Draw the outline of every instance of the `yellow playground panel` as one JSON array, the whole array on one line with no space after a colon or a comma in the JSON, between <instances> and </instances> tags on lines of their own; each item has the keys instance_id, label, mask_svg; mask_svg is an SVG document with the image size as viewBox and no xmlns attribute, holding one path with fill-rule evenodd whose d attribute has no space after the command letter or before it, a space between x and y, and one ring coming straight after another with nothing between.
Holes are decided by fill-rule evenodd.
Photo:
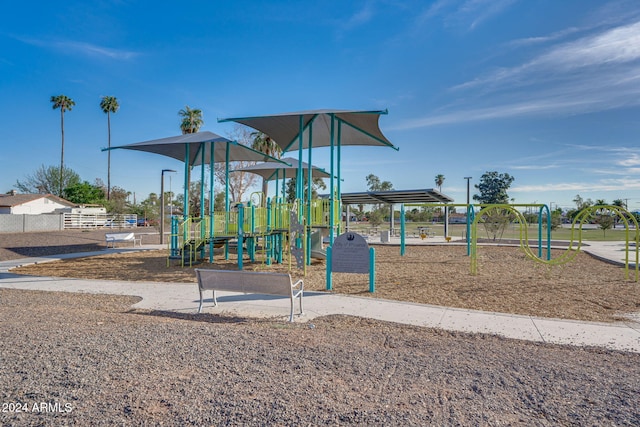
<instances>
[{"instance_id":1,"label":"yellow playground panel","mask_svg":"<svg viewBox=\"0 0 640 427\"><path fill-rule=\"evenodd\" d=\"M276 246L282 252L284 244L274 245L270 243L269 239L276 234L281 241L289 241L288 237L291 232L291 212L301 219L301 223L306 224L305 240L310 240L312 234L309 229L318 228L329 228L329 217L330 201L326 199L314 199L307 203L287 203L277 200L269 201L265 207L251 201L246 204L239 203L229 211L214 211L212 220L211 216L207 215L195 218L190 217L183 220L173 219L169 243L169 259L182 259L182 266L186 263L190 265L199 258L203 258L206 251L210 252L210 263L212 260L212 249L234 239L261 239L272 246ZM311 247L311 243L305 241L304 248ZM339 212L339 204L335 204L334 211ZM251 244L255 244L255 240L247 240ZM275 258L281 261L281 253Z\"/></svg>"}]
</instances>

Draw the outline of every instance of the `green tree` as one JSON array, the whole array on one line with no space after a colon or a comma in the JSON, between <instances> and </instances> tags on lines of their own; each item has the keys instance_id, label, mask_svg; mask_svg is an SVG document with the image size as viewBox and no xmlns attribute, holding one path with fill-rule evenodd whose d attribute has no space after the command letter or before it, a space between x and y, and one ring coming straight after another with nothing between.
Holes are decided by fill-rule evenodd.
<instances>
[{"instance_id":1,"label":"green tree","mask_svg":"<svg viewBox=\"0 0 640 427\"><path fill-rule=\"evenodd\" d=\"M103 112L107 114L108 130L108 148L111 149L111 136L110 117L111 113L116 113L119 108L119 104L116 98L112 96L103 96L100 103L100 107ZM107 200L111 199L110 198L111 182L110 176L111 158L111 152L112 151L108 150L108 163L107 186Z\"/></svg>"},{"instance_id":2,"label":"green tree","mask_svg":"<svg viewBox=\"0 0 640 427\"><path fill-rule=\"evenodd\" d=\"M572 220L583 210L593 205L593 200L589 199L584 200L578 193L573 200L576 206L576 209L572 209L567 212L567 216Z\"/></svg>"},{"instance_id":3,"label":"green tree","mask_svg":"<svg viewBox=\"0 0 640 427\"><path fill-rule=\"evenodd\" d=\"M616 199L612 201L612 205L615 206L622 208L627 209L626 205L625 200L621 199Z\"/></svg>"},{"instance_id":4,"label":"green tree","mask_svg":"<svg viewBox=\"0 0 640 427\"><path fill-rule=\"evenodd\" d=\"M482 204L505 204L509 202L509 198L507 191L511 185L515 178L507 173L499 173L495 171L491 172L486 172L481 176L479 184L475 184L475 188L479 190L480 194L475 194L472 198Z\"/></svg>"},{"instance_id":5,"label":"green tree","mask_svg":"<svg viewBox=\"0 0 640 427\"><path fill-rule=\"evenodd\" d=\"M370 212L368 217L370 225L374 226L375 227L379 226L384 220L384 215L381 209L375 209Z\"/></svg>"},{"instance_id":6,"label":"green tree","mask_svg":"<svg viewBox=\"0 0 640 427\"><path fill-rule=\"evenodd\" d=\"M190 216L196 218L200 217L201 209L201 200L200 198L201 190L200 190L202 186L200 181L195 182L191 182L189 192L189 204L188 208L189 210ZM179 205L184 206L184 194L181 193L176 196L176 201ZM208 200L205 200L205 214L208 212L209 202ZM207 185L205 182L204 191L206 195L208 191L207 189Z\"/></svg>"},{"instance_id":7,"label":"green tree","mask_svg":"<svg viewBox=\"0 0 640 427\"><path fill-rule=\"evenodd\" d=\"M296 178L294 177L287 181L285 192L286 192L286 201L289 203L293 203L296 199ZM318 190L322 190L326 189L326 185L322 178L314 177L312 180L312 191L311 198L313 199L318 197ZM308 188L305 184L303 199L307 200Z\"/></svg>"},{"instance_id":8,"label":"green tree","mask_svg":"<svg viewBox=\"0 0 640 427\"><path fill-rule=\"evenodd\" d=\"M562 222L562 211L561 207L551 211L551 231L553 231L560 227L560 226ZM543 226L546 230L548 223L546 219L546 214L543 222ZM537 221L537 215L535 220ZM527 220L529 222L533 222L528 220Z\"/></svg>"},{"instance_id":9,"label":"green tree","mask_svg":"<svg viewBox=\"0 0 640 427\"><path fill-rule=\"evenodd\" d=\"M599 226L602 231L603 229L603 236L606 237L606 230L607 230L613 227L614 223L614 216L609 212L600 212L596 217L596 222Z\"/></svg>"},{"instance_id":10,"label":"green tree","mask_svg":"<svg viewBox=\"0 0 640 427\"><path fill-rule=\"evenodd\" d=\"M500 173L494 171L487 172L481 176L480 182L474 186L479 190L480 194L475 194L472 198L482 204L506 204L510 201L507 191L514 180L512 176L507 173ZM484 213L480 220L483 224L486 231L490 238L496 240L498 236L502 236L506 228L513 220L515 216L509 209L497 208L492 208Z\"/></svg>"},{"instance_id":11,"label":"green tree","mask_svg":"<svg viewBox=\"0 0 640 427\"><path fill-rule=\"evenodd\" d=\"M380 178L373 174L369 174L365 179L367 180L367 188L369 188L369 191L389 191L393 190L393 184L389 181L380 181ZM374 226L380 225L384 219L386 210L390 207L382 203L376 203L373 207L369 213L369 223Z\"/></svg>"},{"instance_id":12,"label":"green tree","mask_svg":"<svg viewBox=\"0 0 640 427\"><path fill-rule=\"evenodd\" d=\"M369 174L366 178L367 184L369 191L386 191L393 190L393 185L388 181L380 181L379 177L373 174Z\"/></svg>"},{"instance_id":13,"label":"green tree","mask_svg":"<svg viewBox=\"0 0 640 427\"><path fill-rule=\"evenodd\" d=\"M81 182L79 175L70 168L66 168L61 175L59 167L53 166L47 166L42 165L31 175L27 175L24 181L17 181L16 186L18 190L24 193L35 194L54 194L63 197L62 193L58 193L59 189L73 186ZM62 175L62 182L60 180Z\"/></svg>"},{"instance_id":14,"label":"green tree","mask_svg":"<svg viewBox=\"0 0 640 427\"><path fill-rule=\"evenodd\" d=\"M111 188L111 199L105 202L107 212L112 213L118 215L126 213L130 211L132 207L128 204L127 200L130 196L131 192L116 186Z\"/></svg>"},{"instance_id":15,"label":"green tree","mask_svg":"<svg viewBox=\"0 0 640 427\"><path fill-rule=\"evenodd\" d=\"M52 104L53 109L60 109L61 115L61 160L59 172L59 183L60 187L58 188L56 193L52 193L62 197L63 188L62 186L64 179L63 180L64 161L64 144L65 140L64 133L64 114L66 110L71 111L75 104L73 100L65 95L61 95L55 96L51 96L50 101L53 105Z\"/></svg>"},{"instance_id":16,"label":"green tree","mask_svg":"<svg viewBox=\"0 0 640 427\"><path fill-rule=\"evenodd\" d=\"M181 109L178 114L181 118L180 128L183 134L197 133L200 129L204 123L203 118L203 114L202 110L198 109L193 109L186 105L185 109Z\"/></svg>"},{"instance_id":17,"label":"green tree","mask_svg":"<svg viewBox=\"0 0 640 427\"><path fill-rule=\"evenodd\" d=\"M105 196L103 189L84 181L84 182L69 186L66 187L63 191L64 197L65 199L77 204L103 204Z\"/></svg>"},{"instance_id":18,"label":"green tree","mask_svg":"<svg viewBox=\"0 0 640 427\"><path fill-rule=\"evenodd\" d=\"M439 174L435 176L435 183L438 188L438 189L441 193L441 188L443 184L445 179L444 175L440 174Z\"/></svg>"}]
</instances>

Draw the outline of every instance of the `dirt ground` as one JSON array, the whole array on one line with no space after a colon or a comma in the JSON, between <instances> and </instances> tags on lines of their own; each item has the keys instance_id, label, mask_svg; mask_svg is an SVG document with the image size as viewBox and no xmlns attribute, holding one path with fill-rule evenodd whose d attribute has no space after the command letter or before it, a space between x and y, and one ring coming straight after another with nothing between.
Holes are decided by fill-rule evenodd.
<instances>
[{"instance_id":1,"label":"dirt ground","mask_svg":"<svg viewBox=\"0 0 640 427\"><path fill-rule=\"evenodd\" d=\"M595 259L582 252L571 263L551 267L531 260L517 247L481 246L478 250L478 275L470 275L470 259L466 254L466 246L446 244L430 246L408 246L404 257L397 246L376 246L376 293L369 293L368 275L341 273L333 273L333 292L354 295L497 312L580 320L609 322L626 319L626 315L640 311L640 284L625 278L624 269ZM147 251L124 254L113 254L55 262L23 267L11 271L16 273L47 276L118 280L172 282L196 282L193 267L182 267L174 260L167 268L167 251ZM97 248L103 247L104 238L98 233L78 233L69 237L68 232L65 237L53 235L40 240L57 240L56 250L65 249L86 250L87 245ZM292 276L305 279L305 289L312 291L326 290L326 269L324 261L314 261L305 274L293 265ZM233 253L227 261L219 251L212 265L207 262L194 266L202 268L237 269L237 260ZM267 266L258 258L253 264L245 256L244 269L252 270L289 271L289 263ZM29 253L16 245L2 245L16 236L0 234L0 257L17 253ZM158 235L143 236L144 243L157 243ZM23 234L21 244L29 246L28 239ZM31 244L41 251L47 246ZM559 256L560 252L553 252L552 258Z\"/></svg>"},{"instance_id":2,"label":"dirt ground","mask_svg":"<svg viewBox=\"0 0 640 427\"><path fill-rule=\"evenodd\" d=\"M131 309L138 297L0 289L0 397L4 405L0 415L0 425L399 425L566 426L598 425L639 426L640 355L597 348L554 345L507 339L483 334L466 334L345 316L324 316L306 324L205 314L189 314ZM334 292L526 314L611 321L628 312L639 310L639 284L624 280L624 270L580 254L573 263L551 269L525 258L521 251L512 247L479 247L479 275L469 275L470 264L464 246L408 247L406 256L400 257L398 247L376 246L377 289L370 295L366 275L334 274ZM15 270L24 274L136 280L195 282L193 269L166 265L165 251L108 255L42 264ZM0 260L104 248L104 236L96 232L0 236ZM324 262L312 265L305 279L307 289L322 290L325 285ZM287 266L271 266L245 261L245 268L287 270ZM235 260L225 261L218 255L215 268L236 268ZM59 410L41 412L42 404ZM152 243L153 236L143 236L143 243Z\"/></svg>"}]
</instances>

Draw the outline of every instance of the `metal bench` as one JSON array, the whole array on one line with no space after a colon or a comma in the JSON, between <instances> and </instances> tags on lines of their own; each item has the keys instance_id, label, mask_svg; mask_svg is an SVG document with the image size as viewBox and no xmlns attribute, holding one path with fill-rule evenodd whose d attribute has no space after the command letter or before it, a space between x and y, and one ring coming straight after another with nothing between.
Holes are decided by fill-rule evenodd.
<instances>
[{"instance_id":1,"label":"metal bench","mask_svg":"<svg viewBox=\"0 0 640 427\"><path fill-rule=\"evenodd\" d=\"M135 247L137 241L140 247L142 246L141 241L141 237L135 237L135 234L131 232L132 233L109 233L105 234L105 237L107 248L109 248L110 243L112 248L115 248L115 244L119 242L133 242L133 246Z\"/></svg>"},{"instance_id":2,"label":"metal bench","mask_svg":"<svg viewBox=\"0 0 640 427\"><path fill-rule=\"evenodd\" d=\"M299 297L300 311L301 316L303 313L303 298L304 284L302 279L294 283L290 275L286 273L260 272L234 271L230 270L195 269L197 275L200 298L198 313L201 313L203 302L203 291L209 290L213 290L213 302L217 307L216 291L222 291L250 293L289 296L291 305L289 322L293 322L294 310L294 300Z\"/></svg>"}]
</instances>

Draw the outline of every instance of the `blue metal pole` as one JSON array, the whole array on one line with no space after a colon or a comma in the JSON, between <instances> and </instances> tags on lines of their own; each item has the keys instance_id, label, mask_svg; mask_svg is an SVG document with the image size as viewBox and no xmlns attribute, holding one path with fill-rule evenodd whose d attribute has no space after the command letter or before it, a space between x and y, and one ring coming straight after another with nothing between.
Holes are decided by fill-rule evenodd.
<instances>
[{"instance_id":1,"label":"blue metal pole","mask_svg":"<svg viewBox=\"0 0 640 427\"><path fill-rule=\"evenodd\" d=\"M401 230L401 234L400 238L401 244L400 255L403 256L405 255L405 223L405 207L404 202L401 206L400 222Z\"/></svg>"},{"instance_id":2,"label":"blue metal pole","mask_svg":"<svg viewBox=\"0 0 640 427\"><path fill-rule=\"evenodd\" d=\"M311 167L312 163L312 133L313 121L309 125L308 159L307 186L307 217L306 226L308 230L307 237L306 254L306 258L305 262L309 265L311 264L311 215L312 189L312 171Z\"/></svg>"},{"instance_id":3,"label":"blue metal pole","mask_svg":"<svg viewBox=\"0 0 640 427\"><path fill-rule=\"evenodd\" d=\"M183 197L184 195L183 204L183 220L187 221L186 220L189 216L189 186L190 156L190 148L189 144L185 144L185 168L184 170L185 174L184 183L184 188Z\"/></svg>"},{"instance_id":4,"label":"blue metal pole","mask_svg":"<svg viewBox=\"0 0 640 427\"><path fill-rule=\"evenodd\" d=\"M302 208L301 204L303 203L303 172L302 161L303 141L304 119L301 114L299 117L298 154L298 168L297 172L296 193L296 197L299 201L298 202L298 220L302 223Z\"/></svg>"},{"instance_id":5,"label":"blue metal pole","mask_svg":"<svg viewBox=\"0 0 640 427\"><path fill-rule=\"evenodd\" d=\"M204 190L205 184L204 180L205 176L205 147L202 143L200 147L201 161L200 186L200 219L201 223L200 230L200 239L204 241L206 230L201 226L205 224L204 220L205 214L205 188ZM200 260L204 257L205 246L203 245L200 249Z\"/></svg>"},{"instance_id":6,"label":"blue metal pole","mask_svg":"<svg viewBox=\"0 0 640 427\"><path fill-rule=\"evenodd\" d=\"M210 183L209 196L209 262L213 264L214 252L214 223L215 225L214 216L214 142L210 142L210 174L209 179Z\"/></svg>"},{"instance_id":7,"label":"blue metal pole","mask_svg":"<svg viewBox=\"0 0 640 427\"><path fill-rule=\"evenodd\" d=\"M264 239L266 262L267 265L271 265L271 261L273 256L274 236L272 232L272 228L271 224L272 222L272 218L271 199L267 197L267 232L265 235Z\"/></svg>"},{"instance_id":8,"label":"blue metal pole","mask_svg":"<svg viewBox=\"0 0 640 427\"><path fill-rule=\"evenodd\" d=\"M369 255L370 255L369 259L370 263L369 282L369 292L374 293L375 291L375 248L371 247L370 246Z\"/></svg>"},{"instance_id":9,"label":"blue metal pole","mask_svg":"<svg viewBox=\"0 0 640 427\"><path fill-rule=\"evenodd\" d=\"M538 218L538 257L542 259L542 221L543 211L546 206L545 204L544 206L540 207Z\"/></svg>"},{"instance_id":10,"label":"blue metal pole","mask_svg":"<svg viewBox=\"0 0 640 427\"><path fill-rule=\"evenodd\" d=\"M229 234L230 212L229 189L229 165L230 155L229 151L230 147L230 144L227 140L226 144L225 163L225 234ZM225 244L225 260L229 260L229 245L228 240Z\"/></svg>"},{"instance_id":11,"label":"blue metal pole","mask_svg":"<svg viewBox=\"0 0 640 427\"><path fill-rule=\"evenodd\" d=\"M329 290L328 291L332 290L332 247L328 246L326 250L326 290Z\"/></svg>"},{"instance_id":12,"label":"blue metal pole","mask_svg":"<svg viewBox=\"0 0 640 427\"><path fill-rule=\"evenodd\" d=\"M467 218L466 229L467 251L467 256L471 255L470 254L470 250L471 242L470 235L472 216L473 212L473 208L471 204L467 204Z\"/></svg>"},{"instance_id":13,"label":"blue metal pole","mask_svg":"<svg viewBox=\"0 0 640 427\"><path fill-rule=\"evenodd\" d=\"M329 225L329 245L332 246L334 241L334 198L335 198L334 189L334 146L335 118L333 114L330 114L331 119L330 132L331 132L330 139L330 202Z\"/></svg>"},{"instance_id":14,"label":"blue metal pole","mask_svg":"<svg viewBox=\"0 0 640 427\"><path fill-rule=\"evenodd\" d=\"M244 208L241 202L238 206L238 233L237 238L238 242L237 245L238 267L239 270L243 270L243 249L244 241L243 243L244 232L244 228L243 224L244 220Z\"/></svg>"},{"instance_id":15,"label":"blue metal pole","mask_svg":"<svg viewBox=\"0 0 640 427\"><path fill-rule=\"evenodd\" d=\"M342 122L340 119L338 122L337 137L337 198L336 202L338 205L338 210L340 213L338 218L337 233L339 235L341 231L342 218L341 189L341 130Z\"/></svg>"}]
</instances>

